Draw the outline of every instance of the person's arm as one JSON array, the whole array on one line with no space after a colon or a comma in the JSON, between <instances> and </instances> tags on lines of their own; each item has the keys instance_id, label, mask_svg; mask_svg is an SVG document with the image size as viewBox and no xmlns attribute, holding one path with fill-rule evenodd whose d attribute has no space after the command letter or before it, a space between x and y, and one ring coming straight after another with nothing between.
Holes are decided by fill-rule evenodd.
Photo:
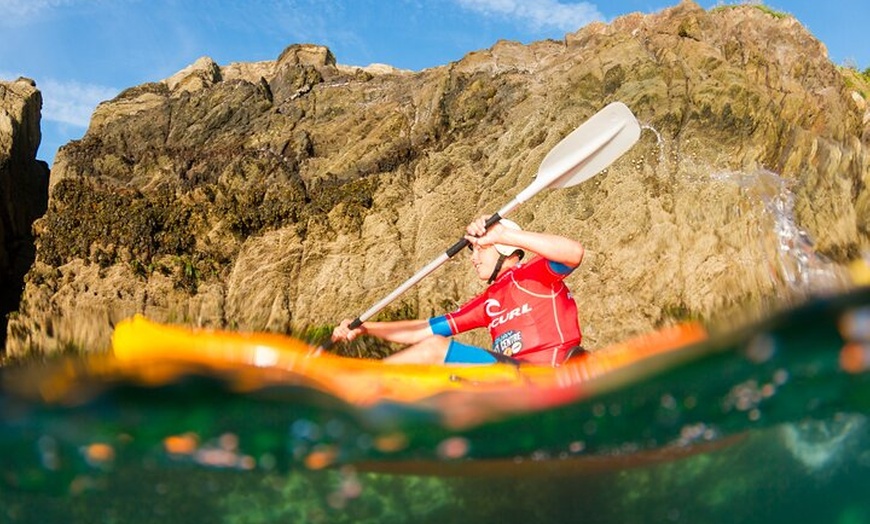
<instances>
[{"instance_id":1,"label":"person's arm","mask_svg":"<svg viewBox=\"0 0 870 524\"><path fill-rule=\"evenodd\" d=\"M577 241L558 235L521 230L510 229L496 222L488 231L485 227L486 217L481 217L468 226L466 238L472 243L486 246L498 243L517 247L537 254L551 261L563 264L572 268L579 266L582 261L585 251L583 246Z\"/></svg>"},{"instance_id":2,"label":"person's arm","mask_svg":"<svg viewBox=\"0 0 870 524\"><path fill-rule=\"evenodd\" d=\"M345 319L333 330L332 341L352 340L361 334L367 334L387 341L405 344L414 344L433 334L428 320L405 320L386 322L365 322L358 328L350 330L348 326L353 320Z\"/></svg>"}]
</instances>

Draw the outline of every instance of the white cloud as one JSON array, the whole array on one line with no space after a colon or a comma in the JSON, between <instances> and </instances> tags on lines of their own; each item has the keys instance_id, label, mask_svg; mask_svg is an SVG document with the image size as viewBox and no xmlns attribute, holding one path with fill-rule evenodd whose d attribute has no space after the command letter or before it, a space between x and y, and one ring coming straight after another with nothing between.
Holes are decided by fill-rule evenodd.
<instances>
[{"instance_id":1,"label":"white cloud","mask_svg":"<svg viewBox=\"0 0 870 524\"><path fill-rule=\"evenodd\" d=\"M454 0L462 7L489 16L499 16L513 19L518 22L528 25L532 31L539 31L553 29L569 32L575 31L591 22L605 19L594 4L588 2L570 3L562 3L557 0Z\"/></svg>"},{"instance_id":2,"label":"white cloud","mask_svg":"<svg viewBox=\"0 0 870 524\"><path fill-rule=\"evenodd\" d=\"M0 19L4 24L13 24L17 22L22 22L33 18L33 17L42 13L46 10L71 4L75 0L0 0Z\"/></svg>"},{"instance_id":3,"label":"white cloud","mask_svg":"<svg viewBox=\"0 0 870 524\"><path fill-rule=\"evenodd\" d=\"M43 119L82 128L86 128L89 124L91 115L96 107L100 102L114 98L118 94L118 90L110 87L90 84L85 84L74 81L60 81L50 79L38 81L37 87L42 92L43 102L42 115Z\"/></svg>"},{"instance_id":4,"label":"white cloud","mask_svg":"<svg viewBox=\"0 0 870 524\"><path fill-rule=\"evenodd\" d=\"M55 122L59 124L81 128L87 128L93 111L99 103L114 98L120 92L116 88L73 81L60 81L53 79L42 79L36 78L36 86L42 94L43 104L41 113L43 120ZM29 75L0 70L0 80L7 81L13 81L21 76L31 78Z\"/></svg>"}]
</instances>

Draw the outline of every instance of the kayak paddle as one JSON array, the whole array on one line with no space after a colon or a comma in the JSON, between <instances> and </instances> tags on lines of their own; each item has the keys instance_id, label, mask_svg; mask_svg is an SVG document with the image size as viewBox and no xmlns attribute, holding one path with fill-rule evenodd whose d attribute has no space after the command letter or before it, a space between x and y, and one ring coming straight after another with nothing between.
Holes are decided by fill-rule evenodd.
<instances>
[{"instance_id":1,"label":"kayak paddle","mask_svg":"<svg viewBox=\"0 0 870 524\"><path fill-rule=\"evenodd\" d=\"M507 204L486 220L486 228L491 227L521 204L532 198L545 188L562 188L574 186L593 177L616 160L636 143L640 135L640 127L635 117L626 105L620 102L614 102L602 109L558 143L547 155L542 162L534 181ZM354 329L376 314L403 293L435 270L470 244L464 237L385 297L352 321L349 327ZM323 348L330 348L333 342L328 339Z\"/></svg>"}]
</instances>

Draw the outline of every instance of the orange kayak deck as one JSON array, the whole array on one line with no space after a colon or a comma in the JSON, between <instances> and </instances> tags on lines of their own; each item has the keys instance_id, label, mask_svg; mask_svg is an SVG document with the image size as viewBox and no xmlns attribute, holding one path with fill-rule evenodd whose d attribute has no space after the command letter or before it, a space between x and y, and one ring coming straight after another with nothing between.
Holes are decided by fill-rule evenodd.
<instances>
[{"instance_id":1,"label":"orange kayak deck","mask_svg":"<svg viewBox=\"0 0 870 524\"><path fill-rule=\"evenodd\" d=\"M118 323L113 336L113 356L128 369L137 369L142 374L167 367L159 364L180 363L203 367L212 372L234 372L237 390L251 390L278 383L296 382L321 390L353 405L366 406L381 402L418 403L443 393L460 391L478 394L493 394L503 402L507 391L516 409L536 409L572 400L585 393L612 387L625 380L632 380L673 364L675 359L691 359L691 346L707 339L705 328L695 323L672 326L604 348L555 368L546 366L498 364L488 365L436 365L388 364L383 361L345 357L323 352L297 339L284 335L265 333L247 333L159 324L139 315ZM624 370L637 368L626 376ZM645 366L633 366L644 361ZM606 377L613 380L597 380Z\"/></svg>"}]
</instances>

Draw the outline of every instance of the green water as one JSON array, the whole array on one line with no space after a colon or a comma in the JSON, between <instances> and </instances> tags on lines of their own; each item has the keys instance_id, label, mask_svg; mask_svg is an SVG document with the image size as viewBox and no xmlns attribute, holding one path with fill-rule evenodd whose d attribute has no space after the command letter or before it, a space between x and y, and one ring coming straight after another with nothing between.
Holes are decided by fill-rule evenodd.
<instances>
[{"instance_id":1,"label":"green water","mask_svg":"<svg viewBox=\"0 0 870 524\"><path fill-rule=\"evenodd\" d=\"M848 524L870 522L870 373L844 373L838 360L843 343L870 340L870 291L861 290L832 298L816 300L754 328L720 337L692 349L695 358L565 406L475 425L461 431L446 429L439 406L459 402L473 412L476 397L442 398L411 406L387 404L359 410L311 389L291 385L244 393L234 392L222 378L193 370L185 377L155 388L83 374L74 389L75 406L48 405L23 392L48 388L60 368L83 364L75 361L55 361L2 370L0 522L164 523L380 522L816 522ZM166 437L194 444L194 448L172 453Z\"/></svg>"}]
</instances>

